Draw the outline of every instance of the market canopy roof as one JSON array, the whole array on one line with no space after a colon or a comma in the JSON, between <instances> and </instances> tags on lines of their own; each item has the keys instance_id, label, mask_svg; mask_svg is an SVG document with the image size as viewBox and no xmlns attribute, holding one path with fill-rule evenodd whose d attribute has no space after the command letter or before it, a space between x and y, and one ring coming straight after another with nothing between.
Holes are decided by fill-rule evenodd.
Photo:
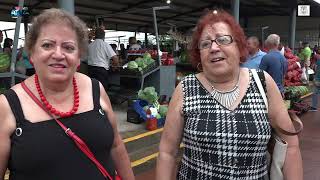
<instances>
[{"instance_id":1,"label":"market canopy roof","mask_svg":"<svg viewBox=\"0 0 320 180\"><path fill-rule=\"evenodd\" d=\"M103 17L104 23L108 29L146 32L153 32L153 16L152 7L166 6L166 0L82 0L74 0L75 4L75 14L85 21L91 26L96 22L96 17ZM171 0L170 9L156 10L159 29L160 33L166 32L170 27L177 27L180 31L184 31L193 27L206 9L222 8L231 11L231 0ZM240 0L240 18L244 17L267 16L273 15L290 16L291 11L291 7L301 3L311 4L311 16L320 16L320 8L318 4L310 0L298 0L296 3L295 0ZM57 0L25 0L25 5L29 8L31 16L39 14L44 9L52 7L58 7ZM10 15L11 8L18 5L19 0L1 0L0 5L0 21L16 21Z\"/></svg>"}]
</instances>

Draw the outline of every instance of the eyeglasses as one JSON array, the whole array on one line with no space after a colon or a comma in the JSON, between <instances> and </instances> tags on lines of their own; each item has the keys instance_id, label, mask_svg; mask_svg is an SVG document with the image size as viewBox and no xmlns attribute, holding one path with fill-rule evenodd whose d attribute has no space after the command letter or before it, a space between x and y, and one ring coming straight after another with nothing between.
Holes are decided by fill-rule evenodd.
<instances>
[{"instance_id":1,"label":"eyeglasses","mask_svg":"<svg viewBox=\"0 0 320 180\"><path fill-rule=\"evenodd\" d=\"M233 39L231 35L222 35L224 36L220 36L213 40L204 40L200 41L199 46L200 51L202 49L206 49L211 48L213 42L215 42L218 46L231 44L233 41Z\"/></svg>"}]
</instances>

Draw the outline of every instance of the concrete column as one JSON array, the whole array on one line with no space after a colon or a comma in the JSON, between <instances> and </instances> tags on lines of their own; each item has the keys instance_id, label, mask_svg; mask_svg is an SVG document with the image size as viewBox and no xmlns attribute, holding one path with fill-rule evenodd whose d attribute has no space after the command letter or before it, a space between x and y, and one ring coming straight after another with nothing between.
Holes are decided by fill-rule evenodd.
<instances>
[{"instance_id":1,"label":"concrete column","mask_svg":"<svg viewBox=\"0 0 320 180\"><path fill-rule=\"evenodd\" d=\"M297 7L295 6L296 7L291 7L292 9L291 8L290 21L290 27L289 31L290 33L289 42L289 46L292 50L294 52L295 45L295 41L296 27L296 19Z\"/></svg>"},{"instance_id":2,"label":"concrete column","mask_svg":"<svg viewBox=\"0 0 320 180\"><path fill-rule=\"evenodd\" d=\"M240 4L240 0L231 0L231 5L233 13L233 15L236 21L239 23L239 14Z\"/></svg>"},{"instance_id":3,"label":"concrete column","mask_svg":"<svg viewBox=\"0 0 320 180\"><path fill-rule=\"evenodd\" d=\"M73 14L75 13L74 10L74 0L58 0L58 4L59 8L63 9L69 12L69 13Z\"/></svg>"}]
</instances>

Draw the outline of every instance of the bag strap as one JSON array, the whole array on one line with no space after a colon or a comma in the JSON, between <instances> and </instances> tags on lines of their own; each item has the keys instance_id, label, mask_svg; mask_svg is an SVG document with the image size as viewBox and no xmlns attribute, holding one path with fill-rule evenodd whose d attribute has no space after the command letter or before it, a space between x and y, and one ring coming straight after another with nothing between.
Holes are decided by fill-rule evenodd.
<instances>
[{"instance_id":1,"label":"bag strap","mask_svg":"<svg viewBox=\"0 0 320 180\"><path fill-rule=\"evenodd\" d=\"M40 107L51 116L64 131L68 137L70 137L74 142L79 149L92 161L103 175L106 179L107 177L111 180L113 179L106 170L96 158L89 148L82 139L75 134L71 129L67 127L59 120L50 113L40 101L31 91L25 84L24 81L20 83L22 87L26 92L34 101Z\"/></svg>"},{"instance_id":2,"label":"bag strap","mask_svg":"<svg viewBox=\"0 0 320 180\"><path fill-rule=\"evenodd\" d=\"M300 119L296 114L295 111L293 111L289 110L288 113L292 122L294 126L299 128L294 128L297 130L294 132L292 132L285 130L278 126L277 125L274 127L275 129L283 134L291 136L296 135L298 135L303 129L303 124ZM268 109L268 103L265 91L262 84L263 82L265 86L264 86L266 90L266 85L264 73L262 70L261 74L263 74L263 77L258 75L259 72L257 73L256 69L251 69L253 76L260 92L267 107L267 111Z\"/></svg>"},{"instance_id":3,"label":"bag strap","mask_svg":"<svg viewBox=\"0 0 320 180\"><path fill-rule=\"evenodd\" d=\"M260 79L258 74L256 70L257 69L251 69L251 71L253 75L255 81L258 87L259 91L262 96L264 102L266 106L267 111L268 113L268 103L265 91L262 84L261 79ZM265 78L263 73L263 78L264 82L263 82L265 85ZM261 75L260 77L262 78Z\"/></svg>"}]
</instances>

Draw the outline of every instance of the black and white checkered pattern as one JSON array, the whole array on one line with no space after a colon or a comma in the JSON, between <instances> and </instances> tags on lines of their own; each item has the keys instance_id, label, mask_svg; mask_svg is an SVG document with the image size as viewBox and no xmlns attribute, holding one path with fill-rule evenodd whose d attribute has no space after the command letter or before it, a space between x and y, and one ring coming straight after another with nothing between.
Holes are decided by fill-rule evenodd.
<instances>
[{"instance_id":1,"label":"black and white checkered pattern","mask_svg":"<svg viewBox=\"0 0 320 180\"><path fill-rule=\"evenodd\" d=\"M205 89L195 75L190 75L184 78L182 82L184 97L183 108L185 125L184 130L183 142L185 146L184 153L177 177L180 180L206 180L211 179L228 180L232 179L241 180L262 180L267 173L266 155L268 142L271 134L271 127L267 115L267 109L250 70L250 84L244 97L241 102L235 110L231 111L224 107L212 98L211 94Z\"/></svg>"}]
</instances>

